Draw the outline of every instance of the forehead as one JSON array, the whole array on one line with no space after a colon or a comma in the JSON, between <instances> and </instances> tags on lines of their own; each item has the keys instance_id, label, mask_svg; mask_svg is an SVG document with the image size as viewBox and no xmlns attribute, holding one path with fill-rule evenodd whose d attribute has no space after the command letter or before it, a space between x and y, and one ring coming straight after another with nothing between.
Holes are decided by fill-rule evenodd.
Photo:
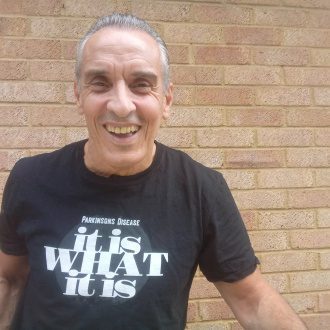
<instances>
[{"instance_id":1,"label":"forehead","mask_svg":"<svg viewBox=\"0 0 330 330\"><path fill-rule=\"evenodd\" d=\"M110 27L112 28L104 28L98 31L90 37L87 41L83 51L83 55L82 59L83 65L89 62L102 61L115 61L122 62L136 60L140 60L148 62L153 65L160 65L161 60L159 48L157 42L149 35L146 32L138 30L126 30Z\"/></svg>"}]
</instances>

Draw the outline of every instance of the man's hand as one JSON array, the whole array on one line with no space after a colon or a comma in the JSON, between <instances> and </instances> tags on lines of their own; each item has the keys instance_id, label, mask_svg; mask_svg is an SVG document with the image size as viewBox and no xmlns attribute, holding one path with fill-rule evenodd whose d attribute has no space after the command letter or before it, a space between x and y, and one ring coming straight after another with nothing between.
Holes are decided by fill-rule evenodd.
<instances>
[{"instance_id":1,"label":"man's hand","mask_svg":"<svg viewBox=\"0 0 330 330\"><path fill-rule=\"evenodd\" d=\"M16 256L8 255L0 251L0 330L8 329L12 320L16 307L18 301L25 283L29 268L27 256Z\"/></svg>"},{"instance_id":2,"label":"man's hand","mask_svg":"<svg viewBox=\"0 0 330 330\"><path fill-rule=\"evenodd\" d=\"M237 319L245 329L257 330L306 330L307 328L298 316L282 297L266 282L258 269L254 273L239 281L232 283L221 282L216 282L215 285L224 299L231 308Z\"/></svg>"}]
</instances>

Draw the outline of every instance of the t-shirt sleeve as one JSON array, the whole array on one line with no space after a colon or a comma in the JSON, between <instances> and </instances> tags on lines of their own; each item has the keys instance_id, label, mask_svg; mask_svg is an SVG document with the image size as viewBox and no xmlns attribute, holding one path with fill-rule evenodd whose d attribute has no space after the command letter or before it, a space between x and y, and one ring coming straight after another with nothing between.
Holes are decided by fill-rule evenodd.
<instances>
[{"instance_id":1,"label":"t-shirt sleeve","mask_svg":"<svg viewBox=\"0 0 330 330\"><path fill-rule=\"evenodd\" d=\"M14 168L10 174L4 189L3 197L1 206L0 219L0 250L7 254L14 255L18 256L27 254L27 247L26 249L25 241L18 233L19 215L21 206L19 184L19 180L17 174L17 168L16 164Z\"/></svg>"},{"instance_id":2,"label":"t-shirt sleeve","mask_svg":"<svg viewBox=\"0 0 330 330\"><path fill-rule=\"evenodd\" d=\"M221 174L215 172L212 185L208 188L204 194L204 217L203 221L204 231L203 235L204 239L203 247L199 259L199 265L201 270L207 279L212 282L220 281L233 282L244 278L253 272L259 262L255 255L242 219L231 193L224 179Z\"/></svg>"}]
</instances>

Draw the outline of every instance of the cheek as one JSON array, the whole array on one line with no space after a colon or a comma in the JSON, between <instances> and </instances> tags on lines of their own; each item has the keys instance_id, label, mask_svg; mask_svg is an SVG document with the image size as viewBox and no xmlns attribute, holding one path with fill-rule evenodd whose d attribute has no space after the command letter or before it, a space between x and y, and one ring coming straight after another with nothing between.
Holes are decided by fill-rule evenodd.
<instances>
[{"instance_id":1,"label":"cheek","mask_svg":"<svg viewBox=\"0 0 330 330\"><path fill-rule=\"evenodd\" d=\"M156 125L161 121L163 114L163 110L161 102L153 97L150 97L150 98L142 100L137 100L136 103L136 107L138 110L138 115L151 125L155 124Z\"/></svg>"},{"instance_id":2,"label":"cheek","mask_svg":"<svg viewBox=\"0 0 330 330\"><path fill-rule=\"evenodd\" d=\"M90 94L83 99L81 105L82 111L85 115L87 117L92 117L100 115L103 111L105 113L106 105L105 99L96 95Z\"/></svg>"}]
</instances>

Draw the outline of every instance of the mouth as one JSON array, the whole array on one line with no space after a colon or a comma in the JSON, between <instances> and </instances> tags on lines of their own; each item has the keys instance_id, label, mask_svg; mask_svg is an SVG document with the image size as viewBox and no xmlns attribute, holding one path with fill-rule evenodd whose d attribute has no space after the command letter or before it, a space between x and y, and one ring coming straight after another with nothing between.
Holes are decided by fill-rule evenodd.
<instances>
[{"instance_id":1,"label":"mouth","mask_svg":"<svg viewBox=\"0 0 330 330\"><path fill-rule=\"evenodd\" d=\"M107 125L104 125L105 129L112 135L123 138L123 137L127 137L132 136L138 132L140 128L141 127L137 125L119 126L114 126L109 124L105 124Z\"/></svg>"}]
</instances>

